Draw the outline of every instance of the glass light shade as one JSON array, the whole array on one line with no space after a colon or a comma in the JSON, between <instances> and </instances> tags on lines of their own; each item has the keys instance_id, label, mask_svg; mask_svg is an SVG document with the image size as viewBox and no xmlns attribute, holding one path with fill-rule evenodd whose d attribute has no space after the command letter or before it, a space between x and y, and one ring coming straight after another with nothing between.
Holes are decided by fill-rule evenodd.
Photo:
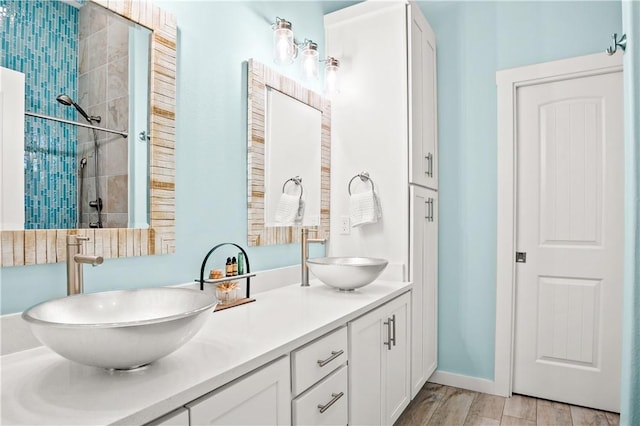
<instances>
[{"instance_id":1,"label":"glass light shade","mask_svg":"<svg viewBox=\"0 0 640 426\"><path fill-rule=\"evenodd\" d=\"M325 76L325 94L329 96L337 94L340 92L339 81L339 61L334 58L330 57L326 59Z\"/></svg>"},{"instance_id":2,"label":"glass light shade","mask_svg":"<svg viewBox=\"0 0 640 426\"><path fill-rule=\"evenodd\" d=\"M295 47L293 33L289 24L289 28L283 27L274 29L273 36L273 56L275 64L289 64L293 62L295 55Z\"/></svg>"},{"instance_id":3,"label":"glass light shade","mask_svg":"<svg viewBox=\"0 0 640 426\"><path fill-rule=\"evenodd\" d=\"M308 42L305 47L302 51L301 56L301 70L303 79L309 81L318 79L319 69L318 53L317 48L317 44L312 42Z\"/></svg>"}]
</instances>

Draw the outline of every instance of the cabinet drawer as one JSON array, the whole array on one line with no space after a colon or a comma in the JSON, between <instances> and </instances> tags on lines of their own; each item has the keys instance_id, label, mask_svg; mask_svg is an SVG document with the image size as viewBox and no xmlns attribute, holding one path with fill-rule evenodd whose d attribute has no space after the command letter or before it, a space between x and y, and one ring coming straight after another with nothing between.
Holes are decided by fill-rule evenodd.
<instances>
[{"instance_id":1,"label":"cabinet drawer","mask_svg":"<svg viewBox=\"0 0 640 426\"><path fill-rule=\"evenodd\" d=\"M345 326L324 336L297 350L292 353L292 360L293 394L298 395L341 365L347 361L348 357L347 330Z\"/></svg>"},{"instance_id":2,"label":"cabinet drawer","mask_svg":"<svg viewBox=\"0 0 640 426\"><path fill-rule=\"evenodd\" d=\"M348 420L348 395L347 391L348 381L347 366L343 365L342 367L300 396L292 402L293 422L294 425L346 425Z\"/></svg>"}]
</instances>

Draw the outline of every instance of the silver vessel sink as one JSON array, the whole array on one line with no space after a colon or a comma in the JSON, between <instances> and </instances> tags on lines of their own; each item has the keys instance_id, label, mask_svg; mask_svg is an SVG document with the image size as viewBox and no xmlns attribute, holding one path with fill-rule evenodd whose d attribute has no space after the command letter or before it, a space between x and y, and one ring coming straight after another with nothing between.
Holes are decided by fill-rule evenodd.
<instances>
[{"instance_id":1,"label":"silver vessel sink","mask_svg":"<svg viewBox=\"0 0 640 426\"><path fill-rule=\"evenodd\" d=\"M30 325L32 332L43 344L64 357L82 364L104 368L129 370L143 366L169 354L182 346L197 333L217 304L217 300L212 296L197 290L178 288L162 287L75 295L51 300L37 305L23 312L22 316Z\"/></svg>"},{"instance_id":2,"label":"silver vessel sink","mask_svg":"<svg viewBox=\"0 0 640 426\"><path fill-rule=\"evenodd\" d=\"M327 285L345 291L350 291L367 285L373 282L387 266L388 261L384 259L364 257L322 257L308 259L307 264L312 273L322 282Z\"/></svg>"}]
</instances>

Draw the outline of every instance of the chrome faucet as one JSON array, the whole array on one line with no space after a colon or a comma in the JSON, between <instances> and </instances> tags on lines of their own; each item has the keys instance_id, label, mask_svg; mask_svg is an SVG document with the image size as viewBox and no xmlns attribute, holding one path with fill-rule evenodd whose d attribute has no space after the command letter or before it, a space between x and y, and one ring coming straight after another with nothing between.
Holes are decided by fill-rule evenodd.
<instances>
[{"instance_id":1,"label":"chrome faucet","mask_svg":"<svg viewBox=\"0 0 640 426\"><path fill-rule=\"evenodd\" d=\"M83 273L82 264L90 264L93 266L97 266L103 263L103 256L94 256L84 255L82 252L82 246L84 241L90 240L89 237L77 235L67 235L67 290L67 294L71 295L83 293Z\"/></svg>"},{"instance_id":2,"label":"chrome faucet","mask_svg":"<svg viewBox=\"0 0 640 426\"><path fill-rule=\"evenodd\" d=\"M301 282L301 286L305 287L309 286L309 271L307 263L308 255L308 243L319 243L324 244L326 241L326 239L309 239L309 228L301 228L301 263L302 273Z\"/></svg>"}]
</instances>

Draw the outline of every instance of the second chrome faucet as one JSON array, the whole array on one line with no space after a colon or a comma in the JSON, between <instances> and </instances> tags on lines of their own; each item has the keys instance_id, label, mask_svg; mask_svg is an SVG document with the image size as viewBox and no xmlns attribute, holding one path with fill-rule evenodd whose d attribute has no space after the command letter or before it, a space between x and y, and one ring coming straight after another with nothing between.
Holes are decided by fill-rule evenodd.
<instances>
[{"instance_id":1,"label":"second chrome faucet","mask_svg":"<svg viewBox=\"0 0 640 426\"><path fill-rule=\"evenodd\" d=\"M307 263L308 256L309 250L309 243L319 243L323 244L326 243L326 239L313 238L309 238L309 228L301 228L301 268L302 272L301 279L301 286L305 287L309 286L309 271Z\"/></svg>"}]
</instances>

